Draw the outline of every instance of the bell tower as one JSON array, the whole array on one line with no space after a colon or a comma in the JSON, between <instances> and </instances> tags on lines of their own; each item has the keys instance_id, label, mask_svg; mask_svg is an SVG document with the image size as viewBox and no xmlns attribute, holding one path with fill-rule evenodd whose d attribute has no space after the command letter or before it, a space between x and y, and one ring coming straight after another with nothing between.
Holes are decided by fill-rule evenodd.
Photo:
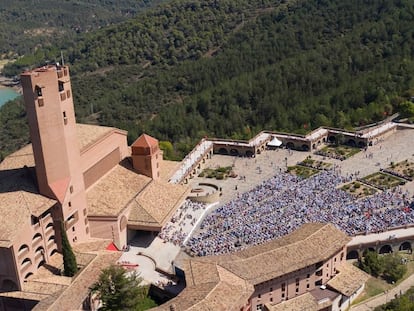
<instances>
[{"instance_id":1,"label":"bell tower","mask_svg":"<svg viewBox=\"0 0 414 311\"><path fill-rule=\"evenodd\" d=\"M31 71L24 72L21 76L21 80L26 108L35 162L35 166L39 192L44 195L57 200L59 208L53 213L54 221L64 221L69 241L74 242L85 240L89 237L89 230L86 219L86 198L80 154L69 72L69 67L57 64L38 68Z\"/></svg>"}]
</instances>

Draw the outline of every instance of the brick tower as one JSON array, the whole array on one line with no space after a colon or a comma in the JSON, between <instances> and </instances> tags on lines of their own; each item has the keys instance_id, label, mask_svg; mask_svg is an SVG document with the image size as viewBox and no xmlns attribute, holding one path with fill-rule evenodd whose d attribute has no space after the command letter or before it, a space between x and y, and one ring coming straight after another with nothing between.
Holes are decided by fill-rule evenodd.
<instances>
[{"instance_id":1,"label":"brick tower","mask_svg":"<svg viewBox=\"0 0 414 311\"><path fill-rule=\"evenodd\" d=\"M29 125L34 156L36 173L39 191L43 195L56 199L58 203L52 213L55 223L55 230L59 231L58 223L64 221L69 241L74 242L83 241L89 237L89 230L86 218L86 198L84 182L80 162L80 157L74 108L72 97L69 70L67 66L51 65L25 72L21 76L21 80Z\"/></svg>"},{"instance_id":2,"label":"brick tower","mask_svg":"<svg viewBox=\"0 0 414 311\"><path fill-rule=\"evenodd\" d=\"M160 163L162 159L162 155L159 146L158 140L146 134L142 134L131 146L132 150L132 154L133 166L136 171L143 175L150 177L155 180L159 179Z\"/></svg>"}]
</instances>

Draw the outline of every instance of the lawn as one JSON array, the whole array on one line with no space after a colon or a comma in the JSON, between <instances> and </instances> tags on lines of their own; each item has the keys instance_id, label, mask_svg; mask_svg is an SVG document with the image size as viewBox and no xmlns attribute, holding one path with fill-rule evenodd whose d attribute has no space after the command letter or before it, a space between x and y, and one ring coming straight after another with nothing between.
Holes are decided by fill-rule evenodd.
<instances>
[{"instance_id":1,"label":"lawn","mask_svg":"<svg viewBox=\"0 0 414 311\"><path fill-rule=\"evenodd\" d=\"M378 191L374 188L370 186L364 184L357 181L354 181L354 182L346 184L341 187L341 189L353 195L358 198L366 197L367 196L372 195Z\"/></svg>"},{"instance_id":2,"label":"lawn","mask_svg":"<svg viewBox=\"0 0 414 311\"><path fill-rule=\"evenodd\" d=\"M312 159L309 155L306 159L299 163L301 165L313 168L320 170L326 170L331 168L333 164L317 160Z\"/></svg>"},{"instance_id":3,"label":"lawn","mask_svg":"<svg viewBox=\"0 0 414 311\"><path fill-rule=\"evenodd\" d=\"M324 156L341 160L344 160L351 157L357 153L361 150L358 148L342 145L339 145L337 146L326 146L316 152L316 154Z\"/></svg>"},{"instance_id":4,"label":"lawn","mask_svg":"<svg viewBox=\"0 0 414 311\"><path fill-rule=\"evenodd\" d=\"M298 165L294 166L289 166L288 168L288 172L295 175L305 178L307 178L318 173L319 171L316 169L309 167Z\"/></svg>"},{"instance_id":5,"label":"lawn","mask_svg":"<svg viewBox=\"0 0 414 311\"><path fill-rule=\"evenodd\" d=\"M414 163L410 162L407 160L397 163L393 163L392 161L390 167L386 169L386 171L411 181L414 177Z\"/></svg>"},{"instance_id":6,"label":"lawn","mask_svg":"<svg viewBox=\"0 0 414 311\"><path fill-rule=\"evenodd\" d=\"M225 179L228 177L236 177L236 176L232 170L232 167L230 166L226 167L220 167L213 169L211 168L207 168L202 171L198 176L201 177L211 178L215 178L219 180Z\"/></svg>"},{"instance_id":7,"label":"lawn","mask_svg":"<svg viewBox=\"0 0 414 311\"><path fill-rule=\"evenodd\" d=\"M364 178L361 179L368 184L374 187L378 188L382 190L393 188L400 185L404 185L405 184L405 180L392 175L380 172L378 172L373 174L364 177Z\"/></svg>"}]
</instances>

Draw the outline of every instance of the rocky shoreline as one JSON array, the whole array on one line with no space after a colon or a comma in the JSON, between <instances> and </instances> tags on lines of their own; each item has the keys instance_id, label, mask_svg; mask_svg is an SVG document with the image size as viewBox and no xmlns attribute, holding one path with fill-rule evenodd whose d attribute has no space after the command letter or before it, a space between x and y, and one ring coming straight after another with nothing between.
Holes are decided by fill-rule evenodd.
<instances>
[{"instance_id":1,"label":"rocky shoreline","mask_svg":"<svg viewBox=\"0 0 414 311\"><path fill-rule=\"evenodd\" d=\"M20 80L13 78L9 78L2 76L0 76L0 88L11 88L20 94L22 94L22 88L20 82Z\"/></svg>"}]
</instances>

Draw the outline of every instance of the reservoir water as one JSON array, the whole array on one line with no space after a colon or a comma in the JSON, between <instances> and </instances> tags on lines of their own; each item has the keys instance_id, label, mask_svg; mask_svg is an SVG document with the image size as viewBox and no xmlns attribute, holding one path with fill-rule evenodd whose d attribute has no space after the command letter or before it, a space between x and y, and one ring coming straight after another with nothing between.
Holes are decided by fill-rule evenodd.
<instances>
[{"instance_id":1,"label":"reservoir water","mask_svg":"<svg viewBox=\"0 0 414 311\"><path fill-rule=\"evenodd\" d=\"M20 96L20 94L11 88L0 88L0 107L5 103L8 101Z\"/></svg>"}]
</instances>

